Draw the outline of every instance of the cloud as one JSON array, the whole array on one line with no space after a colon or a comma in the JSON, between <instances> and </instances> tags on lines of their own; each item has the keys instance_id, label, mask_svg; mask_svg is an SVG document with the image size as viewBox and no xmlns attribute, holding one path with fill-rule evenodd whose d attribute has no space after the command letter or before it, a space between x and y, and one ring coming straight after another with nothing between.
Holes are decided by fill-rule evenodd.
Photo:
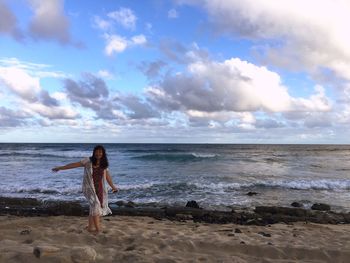
<instances>
[{"instance_id":1,"label":"cloud","mask_svg":"<svg viewBox=\"0 0 350 263\"><path fill-rule=\"evenodd\" d=\"M124 52L127 48L134 46L141 45L145 44L147 41L146 37L143 35L138 35L134 36L129 40L124 37L118 35L112 34L113 35L108 34L104 34L104 37L106 41L105 51L106 55L111 56L115 53L120 53Z\"/></svg>"},{"instance_id":2,"label":"cloud","mask_svg":"<svg viewBox=\"0 0 350 263\"><path fill-rule=\"evenodd\" d=\"M325 128L333 126L334 119L334 115L330 114L318 113L309 113L305 119L304 120L304 127L311 128Z\"/></svg>"},{"instance_id":3,"label":"cloud","mask_svg":"<svg viewBox=\"0 0 350 263\"><path fill-rule=\"evenodd\" d=\"M67 44L72 45L78 48L83 48L85 47L84 43L77 41L73 41L70 34L70 23L68 18L64 12L64 0L52 0L48 1L34 0L26 0L24 4L28 4L30 8L33 12L33 16L29 19L28 27L24 29L19 28L16 15L5 4L4 0L0 0L0 34L8 34L18 41L22 41L29 38L36 40L42 40L57 41L62 44L67 45Z\"/></svg>"},{"instance_id":4,"label":"cloud","mask_svg":"<svg viewBox=\"0 0 350 263\"><path fill-rule=\"evenodd\" d=\"M107 56L111 56L114 54L123 52L128 48L135 46L144 45L147 43L147 39L145 35L141 34L130 37L125 37L119 34L114 34L114 27L115 23L117 23L125 27L125 28L134 30L137 19L132 10L125 8L121 8L117 11L111 12L107 14L107 19L100 18L99 16L94 16L93 21L93 27L100 29L103 33L103 37L106 43L104 51Z\"/></svg>"},{"instance_id":5,"label":"cloud","mask_svg":"<svg viewBox=\"0 0 350 263\"><path fill-rule=\"evenodd\" d=\"M103 19L98 16L94 16L92 22L93 20L93 27L94 27L103 31L105 31L109 30L112 26L111 22L108 21Z\"/></svg>"},{"instance_id":6,"label":"cloud","mask_svg":"<svg viewBox=\"0 0 350 263\"><path fill-rule=\"evenodd\" d=\"M193 110L189 110L185 112L187 116L190 127L206 127L210 129L214 129L217 131L221 131L227 133L229 133L233 131L238 132L250 131L260 129L272 129L283 128L287 126L280 117L272 118L268 116L262 116L256 117L253 112L234 112L230 111L210 112L197 111Z\"/></svg>"},{"instance_id":7,"label":"cloud","mask_svg":"<svg viewBox=\"0 0 350 263\"><path fill-rule=\"evenodd\" d=\"M128 29L134 30L136 25L137 18L132 10L128 8L123 8L123 7L118 10L113 12L108 13L108 15L107 16L112 19L125 28Z\"/></svg>"},{"instance_id":8,"label":"cloud","mask_svg":"<svg viewBox=\"0 0 350 263\"><path fill-rule=\"evenodd\" d=\"M216 33L230 36L234 39L243 38L254 41L256 51L261 52L266 63L271 63L277 66L298 71L306 71L312 74L317 74L325 68L331 70L335 76L350 81L350 37L350 29L348 25L350 21L350 2L345 0L310 0L306 2L301 0L289 0L275 1L263 0L259 1L249 0L245 1L233 0L229 1L217 0L183 0L182 3L194 4L205 8L209 16L209 21L215 28Z\"/></svg>"},{"instance_id":9,"label":"cloud","mask_svg":"<svg viewBox=\"0 0 350 263\"><path fill-rule=\"evenodd\" d=\"M39 114L42 118L43 117L47 118L51 120L55 120L60 119L58 120L67 119L73 120L80 117L78 113L72 109L68 107L57 106L51 105L50 104L46 105L41 103L30 103L32 104L27 104L26 108L34 112Z\"/></svg>"},{"instance_id":10,"label":"cloud","mask_svg":"<svg viewBox=\"0 0 350 263\"><path fill-rule=\"evenodd\" d=\"M39 77L33 76L31 72L24 69L26 65L24 64L22 68L13 66L6 67L0 66L0 86L11 93L17 96L16 103L17 106L27 109L32 114L38 114L43 117L53 119L70 119L78 117L78 115L75 111L68 107L61 107L58 100L49 94L49 92L41 88Z\"/></svg>"},{"instance_id":11,"label":"cloud","mask_svg":"<svg viewBox=\"0 0 350 263\"><path fill-rule=\"evenodd\" d=\"M107 79L114 79L115 77L110 71L106 70L99 70L97 74L99 77Z\"/></svg>"},{"instance_id":12,"label":"cloud","mask_svg":"<svg viewBox=\"0 0 350 263\"><path fill-rule=\"evenodd\" d=\"M131 121L137 120L138 121L142 121L145 119L156 118L160 117L160 113L146 100L138 96L130 94L117 94L111 95L107 86L103 80L91 74L87 74L83 75L83 80L78 82L69 78L64 81L64 88L70 101L74 103L77 103L84 108L92 109L96 115L96 119L100 119L112 121L122 121L126 124Z\"/></svg>"},{"instance_id":13,"label":"cloud","mask_svg":"<svg viewBox=\"0 0 350 263\"><path fill-rule=\"evenodd\" d=\"M106 43L105 52L108 56L114 55L112 54L115 53L120 53L124 51L127 47L128 46L128 42L125 38L118 35L111 35L105 34Z\"/></svg>"},{"instance_id":14,"label":"cloud","mask_svg":"<svg viewBox=\"0 0 350 263\"><path fill-rule=\"evenodd\" d=\"M280 120L279 120L268 118L264 119L258 119L254 125L256 128L269 129L281 128L285 127L285 124Z\"/></svg>"},{"instance_id":15,"label":"cloud","mask_svg":"<svg viewBox=\"0 0 350 263\"><path fill-rule=\"evenodd\" d=\"M297 110L304 111L313 111L318 112L318 111L322 112L326 112L331 110L332 106L330 100L326 97L324 88L320 85L316 85L314 88L315 94L311 95L309 99L299 98L293 98L292 100L294 105L294 109L291 110L299 111Z\"/></svg>"},{"instance_id":16,"label":"cloud","mask_svg":"<svg viewBox=\"0 0 350 263\"><path fill-rule=\"evenodd\" d=\"M59 106L58 100L51 96L46 90L42 90L40 93L40 101L41 101L43 105L47 106L51 106L55 107Z\"/></svg>"},{"instance_id":17,"label":"cloud","mask_svg":"<svg viewBox=\"0 0 350 263\"><path fill-rule=\"evenodd\" d=\"M105 83L102 79L98 78L91 74L87 73L83 75L84 80L77 82L71 79L64 79L64 88L67 92L67 96L71 101L79 104L84 107L92 109L98 112L105 104L104 102L109 95L109 91Z\"/></svg>"},{"instance_id":18,"label":"cloud","mask_svg":"<svg viewBox=\"0 0 350 263\"><path fill-rule=\"evenodd\" d=\"M84 45L81 43L73 43L70 33L70 23L68 17L64 13L64 4L63 0L52 0L48 1L34 0L29 0L29 1L34 12L34 15L31 20L29 24L29 30L30 36L36 39L52 40L60 42L62 44L71 44L77 47L81 47Z\"/></svg>"},{"instance_id":19,"label":"cloud","mask_svg":"<svg viewBox=\"0 0 350 263\"><path fill-rule=\"evenodd\" d=\"M142 35L137 35L132 37L131 40L134 45L142 45L146 43L147 41L146 37L145 36L141 34Z\"/></svg>"},{"instance_id":20,"label":"cloud","mask_svg":"<svg viewBox=\"0 0 350 263\"><path fill-rule=\"evenodd\" d=\"M173 19L178 18L178 13L176 9L170 9L168 12L168 18Z\"/></svg>"},{"instance_id":21,"label":"cloud","mask_svg":"<svg viewBox=\"0 0 350 263\"><path fill-rule=\"evenodd\" d=\"M54 98L59 101L62 101L67 99L67 94L62 92L55 92L51 94L51 97Z\"/></svg>"},{"instance_id":22,"label":"cloud","mask_svg":"<svg viewBox=\"0 0 350 263\"><path fill-rule=\"evenodd\" d=\"M0 127L14 127L21 126L27 123L27 118L31 117L28 113L21 111L14 111L10 109L0 106Z\"/></svg>"},{"instance_id":23,"label":"cloud","mask_svg":"<svg viewBox=\"0 0 350 263\"><path fill-rule=\"evenodd\" d=\"M105 102L105 106L97 111L96 112L96 119L101 119L109 121L115 121L126 120L129 118L128 117L124 112L117 104L110 101Z\"/></svg>"},{"instance_id":24,"label":"cloud","mask_svg":"<svg viewBox=\"0 0 350 263\"><path fill-rule=\"evenodd\" d=\"M209 58L209 53L207 50L199 48L199 47L196 42L195 42L188 46L186 46L174 39L168 39L170 38L166 39L163 39L160 41L159 48L162 53L166 56L166 58L174 62L181 64L186 64L197 61L207 61Z\"/></svg>"},{"instance_id":25,"label":"cloud","mask_svg":"<svg viewBox=\"0 0 350 263\"><path fill-rule=\"evenodd\" d=\"M144 101L139 97L132 95L129 95L125 96L121 96L116 99L116 101L118 101L121 106L126 107L126 109L125 114L131 119L143 119L154 118L158 118L160 117L160 113L156 110L146 101Z\"/></svg>"},{"instance_id":26,"label":"cloud","mask_svg":"<svg viewBox=\"0 0 350 263\"><path fill-rule=\"evenodd\" d=\"M16 67L0 67L0 85L1 83L11 91L19 96L26 101L33 102L37 100L37 95L41 89L39 79L31 76L24 70Z\"/></svg>"},{"instance_id":27,"label":"cloud","mask_svg":"<svg viewBox=\"0 0 350 263\"><path fill-rule=\"evenodd\" d=\"M51 65L35 63L27 62L18 60L17 58L4 58L0 59L0 66L7 67L15 68L25 71L23 72L27 72L32 76L34 76L40 78L64 78L68 76L64 73L59 71L49 70L52 66Z\"/></svg>"},{"instance_id":28,"label":"cloud","mask_svg":"<svg viewBox=\"0 0 350 263\"><path fill-rule=\"evenodd\" d=\"M277 73L270 71L264 67L259 67L250 63L241 60L236 58L220 62L213 61L209 63L199 62L189 64L187 68L187 72L168 76L159 84L159 87L153 87L148 90L149 99L156 104L171 110L193 110L207 112L229 111L240 112L252 112L257 111L276 112L299 111L329 111L331 107L329 99L325 95L324 91L321 87L317 87L314 95L307 99L301 98L294 98L289 95L287 88L281 83L281 79Z\"/></svg>"},{"instance_id":29,"label":"cloud","mask_svg":"<svg viewBox=\"0 0 350 263\"><path fill-rule=\"evenodd\" d=\"M146 61L141 62L141 63L138 68L150 79L152 79L158 77L162 69L166 66L167 66L167 63L161 60L155 60L157 61L149 62L144 62Z\"/></svg>"},{"instance_id":30,"label":"cloud","mask_svg":"<svg viewBox=\"0 0 350 263\"><path fill-rule=\"evenodd\" d=\"M22 31L18 28L18 24L17 20L15 16L5 3L3 0L0 0L0 34L7 34L11 36L15 39L19 41L23 39L23 35Z\"/></svg>"},{"instance_id":31,"label":"cloud","mask_svg":"<svg viewBox=\"0 0 350 263\"><path fill-rule=\"evenodd\" d=\"M186 47L179 42L175 40L171 39L163 39L160 43L159 47L163 54L165 54L167 58L168 58L179 63L185 64L186 62L183 55L186 53L187 49Z\"/></svg>"},{"instance_id":32,"label":"cloud","mask_svg":"<svg viewBox=\"0 0 350 263\"><path fill-rule=\"evenodd\" d=\"M17 95L22 99L28 102L37 102L39 101L45 105L58 106L58 101L51 97L49 93L41 88L40 83L40 78L32 76L32 74L20 67L11 66L9 67L0 67L0 84L1 84L13 93Z\"/></svg>"},{"instance_id":33,"label":"cloud","mask_svg":"<svg viewBox=\"0 0 350 263\"><path fill-rule=\"evenodd\" d=\"M234 120L242 119L243 115L249 114L250 115L249 113L237 113L225 111L217 112L206 112L194 110L188 110L184 112L185 116L192 127L198 127L202 126L212 128L218 128L223 127L224 124Z\"/></svg>"}]
</instances>

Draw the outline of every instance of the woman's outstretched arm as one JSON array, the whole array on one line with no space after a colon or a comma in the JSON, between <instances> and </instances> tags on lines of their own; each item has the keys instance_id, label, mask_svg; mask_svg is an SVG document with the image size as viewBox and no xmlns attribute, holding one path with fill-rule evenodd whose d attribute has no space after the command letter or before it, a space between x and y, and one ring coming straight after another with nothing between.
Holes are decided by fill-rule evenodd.
<instances>
[{"instance_id":1,"label":"woman's outstretched arm","mask_svg":"<svg viewBox=\"0 0 350 263\"><path fill-rule=\"evenodd\" d=\"M108 170L107 168L106 173L106 179L108 183L112 189L113 192L117 192L118 191L117 187L113 184L112 179Z\"/></svg>"},{"instance_id":2,"label":"woman's outstretched arm","mask_svg":"<svg viewBox=\"0 0 350 263\"><path fill-rule=\"evenodd\" d=\"M53 168L52 171L54 172L58 172L60 170L65 170L81 167L83 167L83 164L80 162L74 162L76 163L72 163L62 166L58 166Z\"/></svg>"}]
</instances>

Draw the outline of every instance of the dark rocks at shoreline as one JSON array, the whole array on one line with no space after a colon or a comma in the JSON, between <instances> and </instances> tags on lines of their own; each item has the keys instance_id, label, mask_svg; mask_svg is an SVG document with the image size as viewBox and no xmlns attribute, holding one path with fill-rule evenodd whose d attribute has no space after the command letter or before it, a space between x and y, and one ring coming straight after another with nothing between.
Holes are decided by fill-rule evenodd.
<instances>
[{"instance_id":1,"label":"dark rocks at shoreline","mask_svg":"<svg viewBox=\"0 0 350 263\"><path fill-rule=\"evenodd\" d=\"M195 208L199 209L200 207L196 201L192 200L193 201L188 201L186 205L186 207Z\"/></svg>"},{"instance_id":2,"label":"dark rocks at shoreline","mask_svg":"<svg viewBox=\"0 0 350 263\"><path fill-rule=\"evenodd\" d=\"M131 208L135 208L136 206L136 204L134 202L130 201L128 201L125 205L125 207Z\"/></svg>"},{"instance_id":3,"label":"dark rocks at shoreline","mask_svg":"<svg viewBox=\"0 0 350 263\"><path fill-rule=\"evenodd\" d=\"M256 192L250 192L252 191L249 192L245 195L251 196L258 195L258 193Z\"/></svg>"},{"instance_id":4,"label":"dark rocks at shoreline","mask_svg":"<svg viewBox=\"0 0 350 263\"><path fill-rule=\"evenodd\" d=\"M307 214L307 210L300 208L279 207L272 206L274 207L266 206L257 206L254 211L255 211L255 213L263 215L265 214L278 215L284 215L296 217L305 217Z\"/></svg>"},{"instance_id":5,"label":"dark rocks at shoreline","mask_svg":"<svg viewBox=\"0 0 350 263\"><path fill-rule=\"evenodd\" d=\"M350 224L350 213L338 213L331 211L320 211L308 210L300 208L276 207L259 206L261 207L256 207L255 212L257 214L259 214L264 222L270 222L270 224L281 222L287 223L300 221L317 223L324 224Z\"/></svg>"},{"instance_id":6,"label":"dark rocks at shoreline","mask_svg":"<svg viewBox=\"0 0 350 263\"><path fill-rule=\"evenodd\" d=\"M331 209L331 207L327 204L320 203L316 203L312 205L311 208L312 210L325 211L330 211Z\"/></svg>"},{"instance_id":7,"label":"dark rocks at shoreline","mask_svg":"<svg viewBox=\"0 0 350 263\"><path fill-rule=\"evenodd\" d=\"M291 203L292 208L293 207L297 207L298 208L303 207L303 204L299 202L295 202Z\"/></svg>"},{"instance_id":8,"label":"dark rocks at shoreline","mask_svg":"<svg viewBox=\"0 0 350 263\"><path fill-rule=\"evenodd\" d=\"M76 202L56 201L40 201L36 199L30 198L18 198L0 197L0 215L9 214L21 216L57 216L61 215L78 216L83 216L88 215L89 211L88 207L83 207L80 203Z\"/></svg>"},{"instance_id":9,"label":"dark rocks at shoreline","mask_svg":"<svg viewBox=\"0 0 350 263\"><path fill-rule=\"evenodd\" d=\"M57 215L62 215L81 216L85 216L86 214L86 210L80 203L76 202L63 202L49 201L51 202L46 202L45 201L44 206L49 214L54 216Z\"/></svg>"},{"instance_id":10,"label":"dark rocks at shoreline","mask_svg":"<svg viewBox=\"0 0 350 263\"><path fill-rule=\"evenodd\" d=\"M137 216L148 216L160 220L165 219L181 221L191 220L195 222L212 223L221 224L232 223L244 225L267 225L277 223L307 222L311 222L323 224L350 224L350 213L337 213L330 211L306 210L308 209L299 208L268 206L257 206L254 211L242 211L238 212L232 211L219 211L195 208L191 207L169 206L162 207L158 206L143 206L133 203L128 207L126 202L122 201L110 206L114 215ZM60 215L73 216L86 216L90 213L87 205L83 205L77 202L67 202L59 201L41 202L35 199L7 198L0 197L0 215L35 216L56 216Z\"/></svg>"},{"instance_id":11,"label":"dark rocks at shoreline","mask_svg":"<svg viewBox=\"0 0 350 263\"><path fill-rule=\"evenodd\" d=\"M134 202L130 201L126 202L122 200L120 200L114 203L114 204L118 206L119 207L124 207L133 208L137 206Z\"/></svg>"},{"instance_id":12,"label":"dark rocks at shoreline","mask_svg":"<svg viewBox=\"0 0 350 263\"><path fill-rule=\"evenodd\" d=\"M124 206L125 206L126 203L124 201L120 200L114 203L119 207Z\"/></svg>"},{"instance_id":13,"label":"dark rocks at shoreline","mask_svg":"<svg viewBox=\"0 0 350 263\"><path fill-rule=\"evenodd\" d=\"M24 198L6 197L0 197L0 206L14 206L12 205L19 206L38 206L42 203L41 202L34 198Z\"/></svg>"}]
</instances>

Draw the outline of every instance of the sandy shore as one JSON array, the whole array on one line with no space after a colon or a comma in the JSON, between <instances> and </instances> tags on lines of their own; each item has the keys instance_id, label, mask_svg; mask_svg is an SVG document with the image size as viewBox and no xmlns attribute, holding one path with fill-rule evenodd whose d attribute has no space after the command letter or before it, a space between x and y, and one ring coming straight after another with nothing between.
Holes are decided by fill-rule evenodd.
<instances>
[{"instance_id":1,"label":"sandy shore","mask_svg":"<svg viewBox=\"0 0 350 263\"><path fill-rule=\"evenodd\" d=\"M246 226L230 224L208 224L162 220L145 217L115 216L103 218L103 232L95 236L84 229L87 221L85 217L62 216L52 217L18 217L9 215L0 217L0 262L162 262L166 263L171 262L349 262L350 256L350 225L323 225L310 223L276 224L269 226Z\"/></svg>"}]
</instances>

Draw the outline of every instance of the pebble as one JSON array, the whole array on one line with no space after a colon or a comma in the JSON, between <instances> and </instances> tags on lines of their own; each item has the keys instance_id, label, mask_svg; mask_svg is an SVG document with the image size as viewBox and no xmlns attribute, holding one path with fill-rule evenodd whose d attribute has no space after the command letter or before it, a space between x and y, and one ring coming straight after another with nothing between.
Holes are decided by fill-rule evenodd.
<instances>
[{"instance_id":1,"label":"pebble","mask_svg":"<svg viewBox=\"0 0 350 263\"><path fill-rule=\"evenodd\" d=\"M20 235L29 235L31 231L32 230L26 230L28 229L22 231L21 230Z\"/></svg>"},{"instance_id":2,"label":"pebble","mask_svg":"<svg viewBox=\"0 0 350 263\"><path fill-rule=\"evenodd\" d=\"M265 237L271 237L271 234L270 234L263 232L261 232L257 233Z\"/></svg>"}]
</instances>

